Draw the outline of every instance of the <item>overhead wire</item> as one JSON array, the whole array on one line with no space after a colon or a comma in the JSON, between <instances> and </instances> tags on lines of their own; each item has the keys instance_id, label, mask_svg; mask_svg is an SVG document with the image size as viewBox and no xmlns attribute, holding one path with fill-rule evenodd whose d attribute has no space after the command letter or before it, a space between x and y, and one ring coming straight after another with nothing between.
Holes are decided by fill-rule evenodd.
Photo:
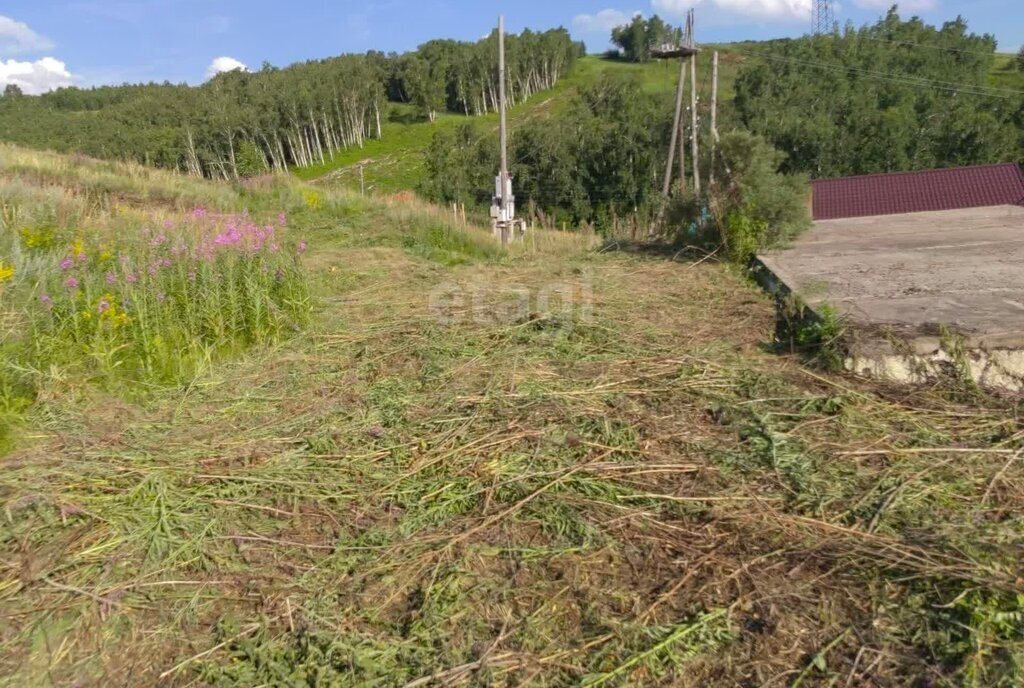
<instances>
[{"instance_id":1,"label":"overhead wire","mask_svg":"<svg viewBox=\"0 0 1024 688\"><path fill-rule=\"evenodd\" d=\"M782 56L746 48L732 48L733 51L747 54L769 60L799 64L836 73L846 73L851 72L865 77L907 85L931 88L970 95L1006 99L1024 96L1024 91L957 82L945 81L906 74L884 72L846 65L838 65L818 61Z\"/></svg>"},{"instance_id":2,"label":"overhead wire","mask_svg":"<svg viewBox=\"0 0 1024 688\"><path fill-rule=\"evenodd\" d=\"M988 57L993 56L993 52L980 51L949 47L939 46L892 39L888 39L877 37L857 35L857 38L860 39L918 48L935 50L945 52L952 52L964 54L970 54Z\"/></svg>"}]
</instances>

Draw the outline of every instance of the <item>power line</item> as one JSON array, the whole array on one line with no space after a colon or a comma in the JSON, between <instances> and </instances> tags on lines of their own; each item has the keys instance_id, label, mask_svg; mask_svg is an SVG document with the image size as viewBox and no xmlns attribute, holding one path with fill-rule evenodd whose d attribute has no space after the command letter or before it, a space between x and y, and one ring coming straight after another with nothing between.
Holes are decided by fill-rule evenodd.
<instances>
[{"instance_id":1,"label":"power line","mask_svg":"<svg viewBox=\"0 0 1024 688\"><path fill-rule=\"evenodd\" d=\"M959 48L947 47L898 40L867 36L857 36L861 39L898 45L928 49L946 52L953 52L965 54L970 54L988 57L992 57L995 53L991 51L980 51L963 49Z\"/></svg>"},{"instance_id":2,"label":"power line","mask_svg":"<svg viewBox=\"0 0 1024 688\"><path fill-rule=\"evenodd\" d=\"M905 74L876 71L858 67L832 64L783 56L742 48L734 48L733 51L751 54L765 59L799 64L838 73L854 72L859 75L900 84L931 88L969 95L1008 99L1024 95L1024 91L957 82L951 82Z\"/></svg>"}]
</instances>

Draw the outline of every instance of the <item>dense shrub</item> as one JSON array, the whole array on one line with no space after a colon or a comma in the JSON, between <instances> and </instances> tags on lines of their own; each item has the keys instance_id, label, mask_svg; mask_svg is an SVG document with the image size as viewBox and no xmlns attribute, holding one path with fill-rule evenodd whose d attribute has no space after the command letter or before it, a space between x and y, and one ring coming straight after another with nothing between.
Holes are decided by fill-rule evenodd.
<instances>
[{"instance_id":1,"label":"dense shrub","mask_svg":"<svg viewBox=\"0 0 1024 688\"><path fill-rule=\"evenodd\" d=\"M785 242L810 226L809 189L806 176L781 174L779 170L785 158L784 154L776 150L762 138L744 131L733 131L722 136L715 159L714 182L710 186L706 202L699 203L690 195L684 194L671 200L667 216L668 225L675 233L678 243L696 245L709 251L721 248L728 259L745 264L756 252Z\"/></svg>"}]
</instances>

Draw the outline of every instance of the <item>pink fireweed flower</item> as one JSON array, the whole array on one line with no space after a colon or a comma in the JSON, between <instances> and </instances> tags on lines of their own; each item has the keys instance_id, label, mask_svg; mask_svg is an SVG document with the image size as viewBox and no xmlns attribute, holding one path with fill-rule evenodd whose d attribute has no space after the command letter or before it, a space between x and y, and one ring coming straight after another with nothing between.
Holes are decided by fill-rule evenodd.
<instances>
[{"instance_id":1,"label":"pink fireweed flower","mask_svg":"<svg viewBox=\"0 0 1024 688\"><path fill-rule=\"evenodd\" d=\"M87 254L83 251L77 255L78 262L81 263L85 263L87 260Z\"/></svg>"},{"instance_id":2,"label":"pink fireweed flower","mask_svg":"<svg viewBox=\"0 0 1024 688\"><path fill-rule=\"evenodd\" d=\"M165 268L170 268L172 265L172 261L169 259L165 258L160 260L159 265L160 267Z\"/></svg>"},{"instance_id":3,"label":"pink fireweed flower","mask_svg":"<svg viewBox=\"0 0 1024 688\"><path fill-rule=\"evenodd\" d=\"M138 276L134 273L129 273L126 277L126 281L129 283L134 284L138 282Z\"/></svg>"},{"instance_id":4,"label":"pink fireweed flower","mask_svg":"<svg viewBox=\"0 0 1024 688\"><path fill-rule=\"evenodd\" d=\"M65 282L65 287L72 291L77 290L79 286L79 282L74 276L66 278L68 279Z\"/></svg>"},{"instance_id":5,"label":"pink fireweed flower","mask_svg":"<svg viewBox=\"0 0 1024 688\"><path fill-rule=\"evenodd\" d=\"M307 248L307 242L303 240L298 243L297 252L297 253L301 254L305 252Z\"/></svg>"},{"instance_id":6,"label":"pink fireweed flower","mask_svg":"<svg viewBox=\"0 0 1024 688\"><path fill-rule=\"evenodd\" d=\"M286 215L284 212L280 212L278 216L278 221L279 225L284 226L286 225L287 219Z\"/></svg>"},{"instance_id":7,"label":"pink fireweed flower","mask_svg":"<svg viewBox=\"0 0 1024 688\"><path fill-rule=\"evenodd\" d=\"M187 276L189 280L194 282L196 279L196 275L195 271L189 271Z\"/></svg>"},{"instance_id":8,"label":"pink fireweed flower","mask_svg":"<svg viewBox=\"0 0 1024 688\"><path fill-rule=\"evenodd\" d=\"M157 272L157 266L153 264L152 264L148 267L147 271L150 276L156 276Z\"/></svg>"},{"instance_id":9,"label":"pink fireweed flower","mask_svg":"<svg viewBox=\"0 0 1024 688\"><path fill-rule=\"evenodd\" d=\"M166 301L167 295L163 292L158 292L157 297L158 302L162 303Z\"/></svg>"},{"instance_id":10,"label":"pink fireweed flower","mask_svg":"<svg viewBox=\"0 0 1024 688\"><path fill-rule=\"evenodd\" d=\"M106 283L109 285L114 285L116 282L116 275L112 272L108 272L105 277Z\"/></svg>"},{"instance_id":11,"label":"pink fireweed flower","mask_svg":"<svg viewBox=\"0 0 1024 688\"><path fill-rule=\"evenodd\" d=\"M272 242L269 247L271 252L275 253L279 251L280 247L276 242Z\"/></svg>"},{"instance_id":12,"label":"pink fireweed flower","mask_svg":"<svg viewBox=\"0 0 1024 688\"><path fill-rule=\"evenodd\" d=\"M227 231L217 235L214 240L214 243L218 245L237 245L242 241L243 237L242 233L237 228L232 226Z\"/></svg>"},{"instance_id":13,"label":"pink fireweed flower","mask_svg":"<svg viewBox=\"0 0 1024 688\"><path fill-rule=\"evenodd\" d=\"M165 243L167 239L165 234L160 234L153 239L151 243L153 247L158 247Z\"/></svg>"},{"instance_id":14,"label":"pink fireweed flower","mask_svg":"<svg viewBox=\"0 0 1024 688\"><path fill-rule=\"evenodd\" d=\"M172 220L168 219L163 222L163 225L164 229L170 229L174 227L174 223Z\"/></svg>"},{"instance_id":15,"label":"pink fireweed flower","mask_svg":"<svg viewBox=\"0 0 1024 688\"><path fill-rule=\"evenodd\" d=\"M65 258L59 263L61 270L66 271L70 269L74 265L74 261L70 258Z\"/></svg>"},{"instance_id":16,"label":"pink fireweed flower","mask_svg":"<svg viewBox=\"0 0 1024 688\"><path fill-rule=\"evenodd\" d=\"M111 304L108 300L104 298L99 301L97 305L97 313L102 314L110 308Z\"/></svg>"},{"instance_id":17,"label":"pink fireweed flower","mask_svg":"<svg viewBox=\"0 0 1024 688\"><path fill-rule=\"evenodd\" d=\"M198 219L202 219L206 217L207 213L206 209L201 207L197 207L193 212L193 217L198 220Z\"/></svg>"},{"instance_id":18,"label":"pink fireweed flower","mask_svg":"<svg viewBox=\"0 0 1024 688\"><path fill-rule=\"evenodd\" d=\"M40 295L40 301L44 306L48 308L52 307L53 300L48 294L44 293Z\"/></svg>"},{"instance_id":19,"label":"pink fireweed flower","mask_svg":"<svg viewBox=\"0 0 1024 688\"><path fill-rule=\"evenodd\" d=\"M277 282L281 282L284 278L284 274L283 270L279 269L278 269L275 274L275 281Z\"/></svg>"}]
</instances>

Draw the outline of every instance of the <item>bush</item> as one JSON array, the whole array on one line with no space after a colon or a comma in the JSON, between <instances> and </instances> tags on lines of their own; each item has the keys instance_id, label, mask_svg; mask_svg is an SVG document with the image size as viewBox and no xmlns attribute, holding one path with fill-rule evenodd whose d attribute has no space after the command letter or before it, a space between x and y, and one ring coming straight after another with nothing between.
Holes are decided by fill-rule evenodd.
<instances>
[{"instance_id":1,"label":"bush","mask_svg":"<svg viewBox=\"0 0 1024 688\"><path fill-rule=\"evenodd\" d=\"M735 131L722 136L715 164L715 184L709 189L708 218L730 258L744 264L758 251L780 244L810 227L809 188L805 177L778 173L785 156L760 137L743 131Z\"/></svg>"},{"instance_id":2,"label":"bush","mask_svg":"<svg viewBox=\"0 0 1024 688\"><path fill-rule=\"evenodd\" d=\"M238 175L244 178L258 176L264 174L268 171L267 161L263 153L255 144L248 140L243 140L238 149L236 157L236 167Z\"/></svg>"}]
</instances>

